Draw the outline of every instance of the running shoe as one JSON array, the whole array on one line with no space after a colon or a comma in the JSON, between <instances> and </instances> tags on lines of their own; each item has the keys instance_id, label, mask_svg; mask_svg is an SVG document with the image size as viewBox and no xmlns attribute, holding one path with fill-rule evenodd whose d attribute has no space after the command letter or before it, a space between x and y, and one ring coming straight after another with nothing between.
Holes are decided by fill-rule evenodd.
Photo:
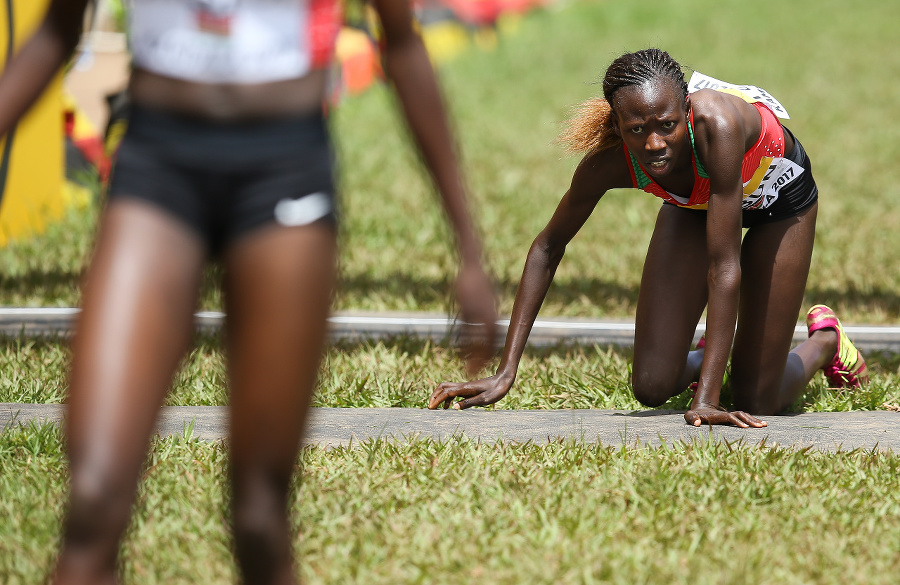
<instances>
[{"instance_id":1,"label":"running shoe","mask_svg":"<svg viewBox=\"0 0 900 585\"><path fill-rule=\"evenodd\" d=\"M705 332L698 341L695 347L695 350L697 350L705 348Z\"/></svg>"},{"instance_id":2,"label":"running shoe","mask_svg":"<svg viewBox=\"0 0 900 585\"><path fill-rule=\"evenodd\" d=\"M817 330L830 328L835 330L838 335L838 347L835 355L829 364L822 368L825 376L829 381L832 387L842 387L857 388L869 381L867 367L863 357L846 335L840 322L832 309L824 305L816 305L809 309L806 319L809 337Z\"/></svg>"}]
</instances>

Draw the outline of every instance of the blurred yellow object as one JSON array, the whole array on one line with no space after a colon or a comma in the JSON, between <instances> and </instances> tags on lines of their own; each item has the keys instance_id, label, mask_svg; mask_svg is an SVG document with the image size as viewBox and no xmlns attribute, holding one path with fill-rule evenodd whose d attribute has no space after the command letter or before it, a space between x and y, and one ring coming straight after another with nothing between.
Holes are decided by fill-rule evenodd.
<instances>
[{"instance_id":1,"label":"blurred yellow object","mask_svg":"<svg viewBox=\"0 0 900 585\"><path fill-rule=\"evenodd\" d=\"M371 41L366 33L360 30L347 27L342 27L337 39L335 49L335 56L338 61L342 61L362 52L368 50L371 45Z\"/></svg>"},{"instance_id":2,"label":"blurred yellow object","mask_svg":"<svg viewBox=\"0 0 900 585\"><path fill-rule=\"evenodd\" d=\"M71 136L75 141L96 137L99 133L97 128L85 114L80 109L75 99L70 92L63 90L61 97L63 107L65 112L72 112L72 123Z\"/></svg>"},{"instance_id":3,"label":"blurred yellow object","mask_svg":"<svg viewBox=\"0 0 900 585\"><path fill-rule=\"evenodd\" d=\"M492 51L498 46L498 37L497 32L495 29L487 27L482 27L477 30L474 35L474 41L476 46L480 49L487 52Z\"/></svg>"},{"instance_id":4,"label":"blurred yellow object","mask_svg":"<svg viewBox=\"0 0 900 585\"><path fill-rule=\"evenodd\" d=\"M7 136L0 138L0 246L4 246L11 238L44 232L47 223L61 218L65 208L65 196L63 188L64 164L63 130L62 73L59 74L36 104ZM11 46L14 52L29 38L44 16L49 0L13 0L0 4L0 69L5 68Z\"/></svg>"},{"instance_id":5,"label":"blurred yellow object","mask_svg":"<svg viewBox=\"0 0 900 585\"><path fill-rule=\"evenodd\" d=\"M465 50L470 44L470 35L464 26L458 22L450 20L436 22L422 28L422 36L428 52L433 62L440 64L451 60Z\"/></svg>"},{"instance_id":6,"label":"blurred yellow object","mask_svg":"<svg viewBox=\"0 0 900 585\"><path fill-rule=\"evenodd\" d=\"M66 180L63 185L61 194L63 202L65 208L85 209L91 205L93 198L93 193L91 189L75 182Z\"/></svg>"}]
</instances>

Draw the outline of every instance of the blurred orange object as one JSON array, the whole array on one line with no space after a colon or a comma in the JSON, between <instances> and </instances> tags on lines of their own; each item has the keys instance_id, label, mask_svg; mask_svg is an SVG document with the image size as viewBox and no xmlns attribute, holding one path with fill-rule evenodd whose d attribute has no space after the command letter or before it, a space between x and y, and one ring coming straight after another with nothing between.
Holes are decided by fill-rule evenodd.
<instances>
[{"instance_id":1,"label":"blurred orange object","mask_svg":"<svg viewBox=\"0 0 900 585\"><path fill-rule=\"evenodd\" d=\"M345 93L356 94L366 90L383 75L374 41L369 35L362 31L354 28L345 27L339 32L336 49L336 60L339 65L341 81L341 88Z\"/></svg>"},{"instance_id":2,"label":"blurred orange object","mask_svg":"<svg viewBox=\"0 0 900 585\"><path fill-rule=\"evenodd\" d=\"M88 118L80 109L74 99L67 91L63 93L63 116L65 137L74 145L89 164L96 168L100 180L104 183L108 176L110 168L110 162L107 156L103 138Z\"/></svg>"}]
</instances>

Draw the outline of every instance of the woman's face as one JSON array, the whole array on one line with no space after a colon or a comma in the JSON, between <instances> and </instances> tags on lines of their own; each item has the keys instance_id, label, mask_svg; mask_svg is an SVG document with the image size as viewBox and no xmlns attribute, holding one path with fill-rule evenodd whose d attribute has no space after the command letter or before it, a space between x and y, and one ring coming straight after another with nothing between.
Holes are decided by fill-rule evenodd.
<instances>
[{"instance_id":1,"label":"woman's face","mask_svg":"<svg viewBox=\"0 0 900 585\"><path fill-rule=\"evenodd\" d=\"M691 165L690 143L686 126L688 103L682 100L680 93L671 82L655 80L638 86L630 86L619 89L613 97L613 126L616 133L620 136L630 152L653 178L662 179L686 165Z\"/></svg>"}]
</instances>

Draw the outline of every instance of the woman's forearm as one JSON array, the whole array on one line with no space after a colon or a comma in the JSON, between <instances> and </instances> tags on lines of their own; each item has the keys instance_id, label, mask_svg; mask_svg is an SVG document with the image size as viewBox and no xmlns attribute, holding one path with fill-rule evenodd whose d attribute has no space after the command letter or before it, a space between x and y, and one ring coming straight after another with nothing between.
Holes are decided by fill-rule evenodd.
<instances>
[{"instance_id":1,"label":"woman's forearm","mask_svg":"<svg viewBox=\"0 0 900 585\"><path fill-rule=\"evenodd\" d=\"M722 383L733 340L738 309L740 282L740 264L736 263L726 268L711 266L709 274L709 297L707 317L706 344L697 391L692 404L696 406L703 405L718 406Z\"/></svg>"},{"instance_id":2,"label":"woman's forearm","mask_svg":"<svg viewBox=\"0 0 900 585\"><path fill-rule=\"evenodd\" d=\"M531 330L564 253L564 249L557 251L544 244L540 235L530 248L515 299L504 349L497 372L499 376L514 379Z\"/></svg>"}]
</instances>

